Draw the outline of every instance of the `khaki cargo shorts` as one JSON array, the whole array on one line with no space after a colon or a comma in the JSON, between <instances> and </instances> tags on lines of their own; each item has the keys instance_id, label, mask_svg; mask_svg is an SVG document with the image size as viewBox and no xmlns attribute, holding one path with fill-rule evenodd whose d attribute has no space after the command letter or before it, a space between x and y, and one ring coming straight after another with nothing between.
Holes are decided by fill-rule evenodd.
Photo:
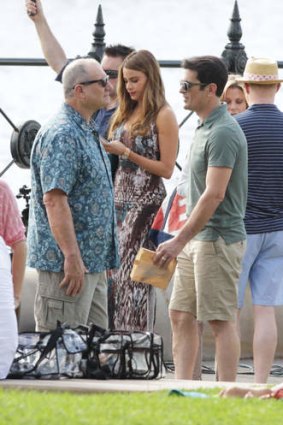
<instances>
[{"instance_id":1,"label":"khaki cargo shorts","mask_svg":"<svg viewBox=\"0 0 283 425\"><path fill-rule=\"evenodd\" d=\"M80 325L86 325L93 323L105 329L108 328L107 299L107 281L105 272L99 273L91 273L85 274L84 284L81 292L75 296L67 296L65 292L66 288L60 288L59 285L64 276L63 272L58 273L54 272L38 271L39 279L35 299L34 309L36 326L36 330L42 332L51 330L56 328L58 319L61 323L66 323L74 328Z\"/></svg>"},{"instance_id":2,"label":"khaki cargo shorts","mask_svg":"<svg viewBox=\"0 0 283 425\"><path fill-rule=\"evenodd\" d=\"M177 266L175 273L173 289L169 306L169 309L174 310L188 312L192 313L199 321L209 321L213 320L228 321L234 321L236 317L237 303L237 290L240 272L241 272L241 262L247 241L242 241L227 245L221 237L215 241L199 241L193 240L188 243L178 257Z\"/></svg>"}]
</instances>

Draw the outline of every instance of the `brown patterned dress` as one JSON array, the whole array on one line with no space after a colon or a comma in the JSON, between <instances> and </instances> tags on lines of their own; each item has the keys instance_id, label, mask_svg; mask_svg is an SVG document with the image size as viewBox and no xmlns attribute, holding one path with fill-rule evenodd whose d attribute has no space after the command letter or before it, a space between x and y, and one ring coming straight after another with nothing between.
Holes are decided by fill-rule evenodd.
<instances>
[{"instance_id":1,"label":"brown patterned dress","mask_svg":"<svg viewBox=\"0 0 283 425\"><path fill-rule=\"evenodd\" d=\"M148 285L130 280L130 275L135 257L140 247L152 247L148 238L148 233L154 218L166 194L164 184L161 177L149 173L129 160L120 159L114 185L115 193L115 203L118 225L119 251L121 263L120 268L111 274L111 283L112 313L110 310L110 326L122 330L153 330L155 307L155 295L154 288ZM160 156L156 125L152 125L148 136L138 136L130 138L123 125L116 130L115 137L136 153L148 158L158 160Z\"/></svg>"}]
</instances>

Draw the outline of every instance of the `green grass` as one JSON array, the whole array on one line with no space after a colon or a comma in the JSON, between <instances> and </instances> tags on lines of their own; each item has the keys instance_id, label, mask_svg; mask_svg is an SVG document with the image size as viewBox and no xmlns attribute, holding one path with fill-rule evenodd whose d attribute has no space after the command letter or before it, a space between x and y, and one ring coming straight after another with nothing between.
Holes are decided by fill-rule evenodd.
<instances>
[{"instance_id":1,"label":"green grass","mask_svg":"<svg viewBox=\"0 0 283 425\"><path fill-rule=\"evenodd\" d=\"M140 393L112 393L84 395L61 393L7 390L0 389L0 425L71 425L76 424L89 425L111 425L211 425L261 425L282 424L283 402L274 400L264 400L222 399L213 396L219 391L205 391L212 396L207 399L197 399L174 396L168 396L168 392Z\"/></svg>"}]
</instances>

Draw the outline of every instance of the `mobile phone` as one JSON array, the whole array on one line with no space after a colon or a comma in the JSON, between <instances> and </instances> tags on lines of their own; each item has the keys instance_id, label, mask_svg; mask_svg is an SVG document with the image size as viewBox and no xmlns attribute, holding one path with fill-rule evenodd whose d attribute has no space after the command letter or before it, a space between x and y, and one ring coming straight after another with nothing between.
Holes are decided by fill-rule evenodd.
<instances>
[{"instance_id":1,"label":"mobile phone","mask_svg":"<svg viewBox=\"0 0 283 425\"><path fill-rule=\"evenodd\" d=\"M107 144L112 143L110 141L105 138L101 135L99 135L99 139L101 143Z\"/></svg>"},{"instance_id":2,"label":"mobile phone","mask_svg":"<svg viewBox=\"0 0 283 425\"><path fill-rule=\"evenodd\" d=\"M34 16L37 14L35 13L28 12L28 15L30 16ZM33 2L36 4L36 0L30 0Z\"/></svg>"}]
</instances>

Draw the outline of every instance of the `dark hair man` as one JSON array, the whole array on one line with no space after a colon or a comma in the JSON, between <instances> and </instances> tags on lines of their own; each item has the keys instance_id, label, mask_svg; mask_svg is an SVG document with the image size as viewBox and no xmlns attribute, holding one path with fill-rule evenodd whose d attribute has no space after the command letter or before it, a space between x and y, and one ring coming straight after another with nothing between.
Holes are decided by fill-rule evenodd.
<instances>
[{"instance_id":1,"label":"dark hair man","mask_svg":"<svg viewBox=\"0 0 283 425\"><path fill-rule=\"evenodd\" d=\"M240 350L240 346L236 323L237 301L237 287L246 237L243 218L245 211L247 191L247 149L245 137L240 127L228 112L225 104L221 104L220 98L228 77L227 69L221 59L211 56L203 56L183 60L184 78L180 84L180 92L183 96L185 109L194 110L200 119L197 127L186 166L188 175L187 196L187 221L176 237L158 246L155 262L163 267L171 258L178 257L173 290L169 307L169 311L173 334L173 355L177 379L192 379L199 343L197 321L208 321L214 334L216 347L216 358L219 380L226 381L235 381Z\"/></svg>"}]
</instances>

